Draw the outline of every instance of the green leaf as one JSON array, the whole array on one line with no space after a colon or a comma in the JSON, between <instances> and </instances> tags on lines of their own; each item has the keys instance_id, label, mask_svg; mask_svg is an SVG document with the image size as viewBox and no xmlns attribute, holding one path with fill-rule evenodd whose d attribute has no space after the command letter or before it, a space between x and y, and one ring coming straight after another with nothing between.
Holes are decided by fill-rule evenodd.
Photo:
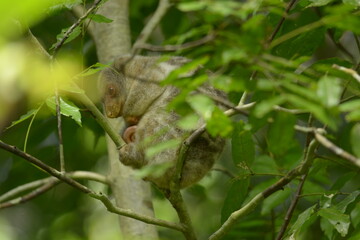
<instances>
[{"instance_id":1,"label":"green leaf","mask_svg":"<svg viewBox=\"0 0 360 240\"><path fill-rule=\"evenodd\" d=\"M177 125L181 128L185 130L194 130L198 127L200 118L199 117L197 114L193 113L187 115L186 116L181 118L177 123Z\"/></svg>"},{"instance_id":2,"label":"green leaf","mask_svg":"<svg viewBox=\"0 0 360 240\"><path fill-rule=\"evenodd\" d=\"M149 164L135 171L135 176L139 178L140 179L150 176L155 177L159 177L163 176L166 171L171 167L172 167L172 163L170 162L164 162L166 163L156 164Z\"/></svg>"},{"instance_id":3,"label":"green leaf","mask_svg":"<svg viewBox=\"0 0 360 240\"><path fill-rule=\"evenodd\" d=\"M71 42L73 40L78 37L81 33L81 27L79 26L77 26L70 34L66 40L65 40L64 44ZM65 36L66 33L70 27L62 29L60 34L58 34L56 38L57 38L57 42L52 45L50 49L50 50L54 49L56 45L60 43Z\"/></svg>"},{"instance_id":4,"label":"green leaf","mask_svg":"<svg viewBox=\"0 0 360 240\"><path fill-rule=\"evenodd\" d=\"M83 71L79 74L74 77L76 78L83 77L87 76L92 75L100 71L109 67L110 67L110 64L105 64L98 63L94 64Z\"/></svg>"},{"instance_id":5,"label":"green leaf","mask_svg":"<svg viewBox=\"0 0 360 240\"><path fill-rule=\"evenodd\" d=\"M212 113L211 118L206 120L206 128L210 135L214 136L220 136L225 137L227 136L232 132L233 128L231 120L219 109L215 107Z\"/></svg>"},{"instance_id":6,"label":"green leaf","mask_svg":"<svg viewBox=\"0 0 360 240\"><path fill-rule=\"evenodd\" d=\"M353 100L342 103L339 107L339 110L343 112L352 111L360 109L360 101L358 98L357 100Z\"/></svg>"},{"instance_id":7,"label":"green leaf","mask_svg":"<svg viewBox=\"0 0 360 240\"><path fill-rule=\"evenodd\" d=\"M166 79L165 79L161 82L163 85L168 84L172 84L170 83L176 82L177 79L181 77L181 75L186 75L195 70L207 62L208 62L209 58L208 56L204 56L206 57L199 58L185 64L179 68L178 68L174 70L168 75Z\"/></svg>"},{"instance_id":8,"label":"green leaf","mask_svg":"<svg viewBox=\"0 0 360 240\"><path fill-rule=\"evenodd\" d=\"M5 128L8 129L28 119L31 117L35 116L39 109L32 109L30 110L25 114L21 116L18 120L12 122L12 123L9 127Z\"/></svg>"},{"instance_id":9,"label":"green leaf","mask_svg":"<svg viewBox=\"0 0 360 240\"><path fill-rule=\"evenodd\" d=\"M275 96L277 97L270 98L260 102L261 103L256 104L254 111L255 118L256 117L261 118L271 111L272 111L274 106L277 105L279 105L285 102L286 100L284 96Z\"/></svg>"},{"instance_id":10,"label":"green leaf","mask_svg":"<svg viewBox=\"0 0 360 240\"><path fill-rule=\"evenodd\" d=\"M335 129L336 129L337 125L336 119L329 115L329 113L325 111L325 109L320 106L320 105L301 97L294 95L290 94L287 94L286 97L290 103L292 103L295 107L309 111L314 114L316 118L317 118L324 123L329 125L330 128Z\"/></svg>"},{"instance_id":11,"label":"green leaf","mask_svg":"<svg viewBox=\"0 0 360 240\"><path fill-rule=\"evenodd\" d=\"M261 213L263 216L269 214L270 214L270 212L278 206L285 202L286 199L290 196L291 192L290 188L286 188L282 191L279 191L273 194L264 200L262 206Z\"/></svg>"},{"instance_id":12,"label":"green leaf","mask_svg":"<svg viewBox=\"0 0 360 240\"><path fill-rule=\"evenodd\" d=\"M249 170L248 169L252 164L254 160L255 156L255 144L252 138L252 133L244 128L244 123L242 122L238 122L240 123L235 124L235 128L233 132L232 139L232 145L231 143L232 149L232 158L235 165L245 170Z\"/></svg>"},{"instance_id":13,"label":"green leaf","mask_svg":"<svg viewBox=\"0 0 360 240\"><path fill-rule=\"evenodd\" d=\"M202 117L206 120L210 119L215 108L215 105L213 101L208 97L204 95L200 94L194 94L196 95L191 95L186 98L188 99L186 99L188 103L194 110L196 112Z\"/></svg>"},{"instance_id":14,"label":"green leaf","mask_svg":"<svg viewBox=\"0 0 360 240\"><path fill-rule=\"evenodd\" d=\"M350 135L350 141L353 153L359 158L360 158L360 123L356 123L352 128Z\"/></svg>"},{"instance_id":15,"label":"green leaf","mask_svg":"<svg viewBox=\"0 0 360 240\"><path fill-rule=\"evenodd\" d=\"M324 6L332 2L333 1L335 0L310 0L311 4L307 6L310 7L319 7Z\"/></svg>"},{"instance_id":16,"label":"green leaf","mask_svg":"<svg viewBox=\"0 0 360 240\"><path fill-rule=\"evenodd\" d=\"M359 121L360 119L360 110L355 110L347 114L345 118L346 118L347 121L351 122L355 121Z\"/></svg>"},{"instance_id":17,"label":"green leaf","mask_svg":"<svg viewBox=\"0 0 360 240\"><path fill-rule=\"evenodd\" d=\"M194 1L190 2L186 2L180 3L177 5L177 7L179 10L184 12L195 11L201 10L207 6L207 3L204 1Z\"/></svg>"},{"instance_id":18,"label":"green leaf","mask_svg":"<svg viewBox=\"0 0 360 240\"><path fill-rule=\"evenodd\" d=\"M301 227L308 221L309 221L312 216L314 215L315 211L316 205L313 205L313 206L309 208L300 214L299 215L297 219L290 229L289 232L289 234L293 236L295 234L300 231Z\"/></svg>"},{"instance_id":19,"label":"green leaf","mask_svg":"<svg viewBox=\"0 0 360 240\"><path fill-rule=\"evenodd\" d=\"M296 117L291 114L283 112L277 112L275 115L274 122L270 126L268 136L268 141L269 151L276 155L282 155L287 152L287 150L291 148L293 144L291 144L294 140L294 132L295 134L294 126L296 122Z\"/></svg>"},{"instance_id":20,"label":"green leaf","mask_svg":"<svg viewBox=\"0 0 360 240\"><path fill-rule=\"evenodd\" d=\"M279 174L278 168L275 161L270 156L266 155L261 155L256 157L253 164L252 165L252 171L256 173Z\"/></svg>"},{"instance_id":21,"label":"green leaf","mask_svg":"<svg viewBox=\"0 0 360 240\"><path fill-rule=\"evenodd\" d=\"M249 178L244 178L246 179L237 180L233 182L232 183L225 199L224 204L221 211L221 223L224 223L228 218L231 214L233 212L239 209L244 201L248 191L250 180L249 182Z\"/></svg>"},{"instance_id":22,"label":"green leaf","mask_svg":"<svg viewBox=\"0 0 360 240\"><path fill-rule=\"evenodd\" d=\"M360 194L360 190L353 192L340 202L334 206L342 213L345 213L346 210L348 205L356 200L357 198Z\"/></svg>"},{"instance_id":23,"label":"green leaf","mask_svg":"<svg viewBox=\"0 0 360 240\"><path fill-rule=\"evenodd\" d=\"M109 23L113 22L113 20L106 17L100 14L91 14L87 17L94 21L100 23Z\"/></svg>"},{"instance_id":24,"label":"green leaf","mask_svg":"<svg viewBox=\"0 0 360 240\"><path fill-rule=\"evenodd\" d=\"M147 158L151 158L155 156L157 154L163 151L168 149L180 147L179 146L181 142L181 139L170 139L172 140L165 141L150 147L146 149L145 155Z\"/></svg>"},{"instance_id":25,"label":"green leaf","mask_svg":"<svg viewBox=\"0 0 360 240\"><path fill-rule=\"evenodd\" d=\"M342 90L339 79L334 77L327 76L323 76L318 82L317 95L325 107L332 107L338 105L339 103Z\"/></svg>"},{"instance_id":26,"label":"green leaf","mask_svg":"<svg viewBox=\"0 0 360 240\"><path fill-rule=\"evenodd\" d=\"M334 208L323 208L318 211L318 215L328 220L337 231L339 232L342 237L345 237L347 235L350 224L350 216L342 213L338 210Z\"/></svg>"},{"instance_id":27,"label":"green leaf","mask_svg":"<svg viewBox=\"0 0 360 240\"><path fill-rule=\"evenodd\" d=\"M82 126L80 109L73 103L71 101L64 99L60 97L60 110L61 114L65 116L70 117L80 126ZM56 114L56 105L55 96L53 96L46 99L46 104L53 113L54 114Z\"/></svg>"}]
</instances>

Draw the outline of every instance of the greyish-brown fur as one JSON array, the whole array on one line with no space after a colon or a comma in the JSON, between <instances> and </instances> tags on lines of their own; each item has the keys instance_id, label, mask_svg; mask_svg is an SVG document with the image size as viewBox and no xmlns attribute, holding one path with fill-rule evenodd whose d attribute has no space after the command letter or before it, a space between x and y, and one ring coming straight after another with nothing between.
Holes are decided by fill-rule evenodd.
<instances>
[{"instance_id":1,"label":"greyish-brown fur","mask_svg":"<svg viewBox=\"0 0 360 240\"><path fill-rule=\"evenodd\" d=\"M167 111L165 106L180 92L175 86L160 86L158 83L164 79L173 70L190 61L182 57L173 57L167 61L161 62L159 57L154 57L136 56L131 59L127 56L116 60L112 67L103 71L100 77L99 85L104 104L105 110L108 117L114 118L122 116L125 120L127 127L137 125L127 132L136 134L134 142L128 141L127 145L120 149L119 153L120 161L124 164L136 168L140 168L146 165L153 165L165 163L171 163L171 165L161 177L148 176L147 179L153 182L161 188L169 188L169 184L173 176L175 165L179 152L180 146L163 151L150 158L145 157L145 151L148 147L156 145L160 143L174 139L183 140L185 136L190 133L178 128L175 123L180 118L176 113ZM211 168L214 162L219 156L224 146L225 140L219 137L213 138L204 132L194 143L189 149L184 165L180 184L182 188L190 185L200 180ZM202 88L209 94L225 97L224 94L205 84ZM194 72L191 72L185 75L191 76ZM199 121L199 126L202 125L203 121Z\"/></svg>"}]
</instances>

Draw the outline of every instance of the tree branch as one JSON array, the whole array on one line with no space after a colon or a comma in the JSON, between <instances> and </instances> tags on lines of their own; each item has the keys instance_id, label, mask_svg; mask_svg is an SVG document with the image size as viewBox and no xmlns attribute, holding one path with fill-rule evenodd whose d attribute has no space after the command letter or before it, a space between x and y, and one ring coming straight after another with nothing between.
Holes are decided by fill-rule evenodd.
<instances>
[{"instance_id":1,"label":"tree branch","mask_svg":"<svg viewBox=\"0 0 360 240\"><path fill-rule=\"evenodd\" d=\"M170 0L159 0L159 3L157 8L155 12L151 18L141 32L134 44L132 49L133 55L137 55L140 48L138 46L145 44L148 39L155 28L159 23L171 5L169 1Z\"/></svg>"},{"instance_id":2,"label":"tree branch","mask_svg":"<svg viewBox=\"0 0 360 240\"><path fill-rule=\"evenodd\" d=\"M359 84L360 82L360 76L355 70L351 69L341 66L334 64L333 63L332 67L339 70L344 72L350 75L357 81L358 81Z\"/></svg>"},{"instance_id":3,"label":"tree branch","mask_svg":"<svg viewBox=\"0 0 360 240\"><path fill-rule=\"evenodd\" d=\"M281 229L276 238L276 240L281 240L283 237L284 233L285 233L288 226L292 217L294 211L300 198L302 191L307 175L308 174L306 174L302 176L301 181L296 192L294 197L284 219L284 221L281 227Z\"/></svg>"},{"instance_id":4,"label":"tree branch","mask_svg":"<svg viewBox=\"0 0 360 240\"><path fill-rule=\"evenodd\" d=\"M65 174L47 165L40 160L20 150L15 147L0 141L0 148L12 153L24 159L38 167L51 175L73 187L87 194L91 197L100 200L104 204L108 211L142 221L143 222L151 224L165 227L177 230L182 232L186 231L183 225L178 224L165 221L139 214L127 209L117 208L119 207L114 206L107 196L106 196L101 193L97 194L97 193L69 177L68 174ZM47 184L43 185L43 188L40 188L40 192L47 191L52 183ZM35 191L26 196L27 198L32 197L31 194L35 194Z\"/></svg>"},{"instance_id":5,"label":"tree branch","mask_svg":"<svg viewBox=\"0 0 360 240\"><path fill-rule=\"evenodd\" d=\"M310 167L312 163L314 156L314 152L317 146L317 142L314 140L309 144L309 148L304 159L302 163L292 170L284 177L274 184L262 192L258 194L252 199L244 206L238 210L233 212L230 216L216 232L209 237L209 240L217 240L224 236L232 227L239 219L247 215L254 210L256 206L260 204L263 200L281 189L295 178L305 173Z\"/></svg>"},{"instance_id":6,"label":"tree branch","mask_svg":"<svg viewBox=\"0 0 360 240\"><path fill-rule=\"evenodd\" d=\"M88 9L86 13L75 22L64 34L63 38L58 42L56 44L54 47L53 53L51 57L53 58L51 59L55 58L56 55L59 50L63 45L73 31L93 12L97 9L102 0L95 0L93 5Z\"/></svg>"},{"instance_id":7,"label":"tree branch","mask_svg":"<svg viewBox=\"0 0 360 240\"><path fill-rule=\"evenodd\" d=\"M140 44L140 42L137 46L137 49L144 49L149 51L164 52L179 51L184 50L202 45L211 41L215 39L215 35L213 34L209 34L211 35L206 35L206 36L200 39L182 44L180 45L168 45L158 46L150 44L144 43Z\"/></svg>"},{"instance_id":8,"label":"tree branch","mask_svg":"<svg viewBox=\"0 0 360 240\"><path fill-rule=\"evenodd\" d=\"M50 177L38 180L19 186L7 192L0 196L0 203L6 201L15 197L19 195L23 192L29 191L36 188L40 187L52 181L55 181L60 182L60 180L55 177ZM78 179L91 180L102 183L108 185L109 183L105 176L93 172L81 171L76 171L74 172L69 172L68 171L67 176L72 178L74 179Z\"/></svg>"}]
</instances>

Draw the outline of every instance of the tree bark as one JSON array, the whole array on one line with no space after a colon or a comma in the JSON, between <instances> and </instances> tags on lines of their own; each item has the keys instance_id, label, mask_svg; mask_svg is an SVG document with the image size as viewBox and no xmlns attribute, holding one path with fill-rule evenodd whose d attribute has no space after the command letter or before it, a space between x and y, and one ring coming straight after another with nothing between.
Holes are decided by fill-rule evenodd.
<instances>
[{"instance_id":1,"label":"tree bark","mask_svg":"<svg viewBox=\"0 0 360 240\"><path fill-rule=\"evenodd\" d=\"M90 29L97 48L97 55L101 63L109 63L121 55L130 53L131 47L131 42L128 11L128 0L109 0L99 8L98 14L101 14L114 21L110 23L92 23ZM117 206L128 209L150 216L154 216L151 198L151 193L149 184L140 179L134 179L133 170L121 164L119 160L118 150L112 141L107 135L108 154L110 171L108 176L111 183L111 187ZM130 218L120 216L120 226L124 239L148 239L152 240L158 239L156 227ZM120 132L121 122L119 119L110 119L116 131Z\"/></svg>"}]
</instances>

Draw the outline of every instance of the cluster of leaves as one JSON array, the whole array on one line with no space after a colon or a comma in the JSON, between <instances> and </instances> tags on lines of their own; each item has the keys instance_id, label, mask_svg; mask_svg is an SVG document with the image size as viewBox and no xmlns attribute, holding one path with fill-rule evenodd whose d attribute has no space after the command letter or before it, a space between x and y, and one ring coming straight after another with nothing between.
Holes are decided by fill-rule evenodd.
<instances>
[{"instance_id":1,"label":"cluster of leaves","mask_svg":"<svg viewBox=\"0 0 360 240\"><path fill-rule=\"evenodd\" d=\"M205 119L209 133L231 139L231 162L226 159L218 163L234 175L231 181L213 177L213 190L195 186L188 191L197 199L211 200L211 195L225 196L210 213L219 216L222 224L234 212L291 170L301 162L311 134L296 131L294 126L323 127L327 130L327 139L360 159L360 83L350 75L333 68L334 64L359 71L359 41L357 36L360 32L359 2L349 0L301 0L296 2L289 12L284 12L288 3L276 0L252 1L226 1L202 0L197 1L182 1L169 11L160 25L166 44L179 45L202 38L207 35L215 36L213 40L195 48L175 51L172 55L183 55L194 60L170 75L164 82L181 88L181 94L168 106L184 117L178 124L185 129L193 129L200 117ZM358 169L327 149L319 147L303 188L299 201L286 233L287 239L360 239L359 175ZM224 239L272 239L272 235L280 230L287 210L300 183L297 178L282 190L272 195L263 202L261 207L239 222ZM36 117L45 104L55 114L55 97L51 95L45 97L39 107L31 110L13 124L13 128L4 137L17 144L17 137L24 133L34 147L41 150L33 152L45 157L48 150L41 152L56 128L50 130L49 123ZM102 133L98 126L89 118L80 115L80 108L67 99L61 97L61 114L70 117L82 128L65 120L65 152L67 156L75 155L80 159L88 159L92 154L69 145L82 146L89 151L98 142L84 143L79 138L90 129L98 136ZM251 109L242 112L245 116L228 117L217 105L217 101L203 94L189 94L206 81L227 93L231 102L236 106L246 91L246 102L255 102ZM132 35L137 36L146 17L143 10L150 15L158 1L138 1L131 4L130 21L133 25ZM49 16L62 14L80 1L60 1L58 5L38 2L34 9L49 7ZM86 30L86 25L79 24L67 37L65 44L73 45ZM97 63L75 77L85 77L97 72L107 66ZM92 159L91 163L84 161L69 164L74 169L94 168L97 159ZM213 74L201 69L194 78L178 78L181 74L196 69L203 64ZM69 28L58 29L57 42L45 42L49 46L57 46L67 33ZM87 19L105 24L113 21L99 14L90 14ZM202 228L209 233L215 226L202 226L208 209L200 214ZM38 21L45 15L35 14L33 19L25 19L30 23ZM18 168L11 179L28 170ZM29 130L34 122L34 138L29 137ZM30 117L31 121L27 130L21 127ZM97 153L99 158L106 150L104 146ZM75 139L72 135L73 131L80 131ZM10 2L5 9L16 5ZM216 181L226 184L226 189ZM0 23L0 31L6 28ZM76 206L66 208L74 211ZM23 1L23 6L32 1ZM352 45L342 45L350 41ZM50 158L56 158L53 152ZM56 125L53 117L52 126Z\"/></svg>"}]
</instances>

